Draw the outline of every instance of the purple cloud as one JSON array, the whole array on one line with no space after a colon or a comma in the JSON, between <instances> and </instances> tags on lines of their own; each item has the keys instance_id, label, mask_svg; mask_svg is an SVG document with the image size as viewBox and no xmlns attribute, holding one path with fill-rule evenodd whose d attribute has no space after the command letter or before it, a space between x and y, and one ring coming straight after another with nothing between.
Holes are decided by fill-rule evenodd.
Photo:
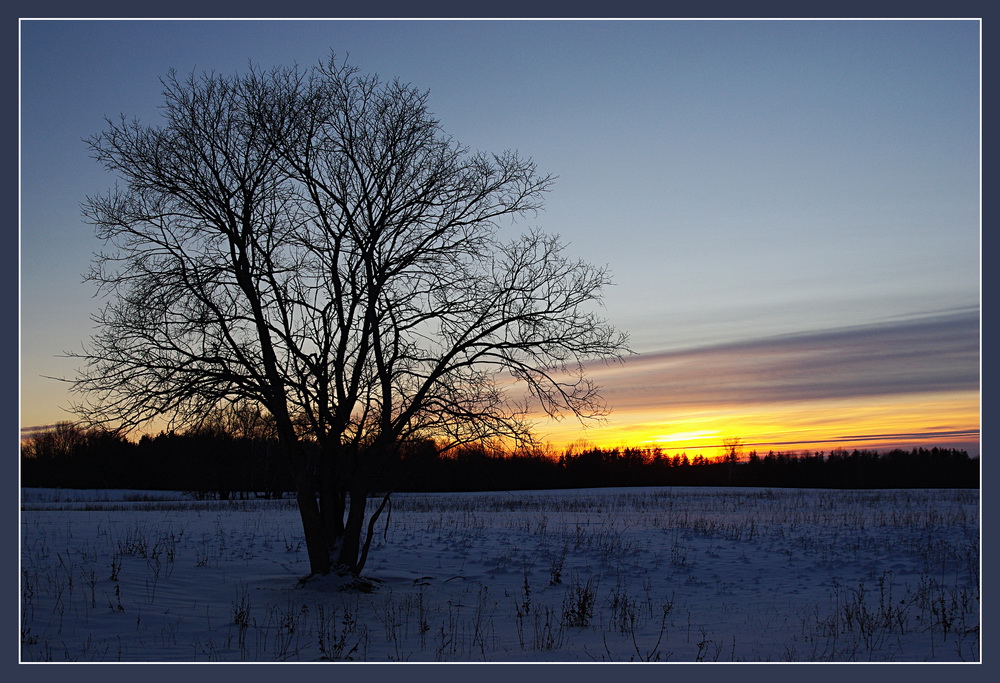
<instances>
[{"instance_id":1,"label":"purple cloud","mask_svg":"<svg viewBox=\"0 0 1000 683\"><path fill-rule=\"evenodd\" d=\"M741 341L698 348L644 354L617 367L594 366L590 374L604 387L604 395L618 411L654 405L694 407L705 404L752 404L979 390L979 311L964 309L917 318Z\"/></svg>"}]
</instances>

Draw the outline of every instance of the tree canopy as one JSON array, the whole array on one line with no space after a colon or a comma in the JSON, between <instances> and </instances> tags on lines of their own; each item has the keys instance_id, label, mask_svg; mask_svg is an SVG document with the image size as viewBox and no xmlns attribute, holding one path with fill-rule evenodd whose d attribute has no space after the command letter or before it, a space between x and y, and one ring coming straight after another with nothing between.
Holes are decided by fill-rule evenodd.
<instances>
[{"instance_id":1,"label":"tree canopy","mask_svg":"<svg viewBox=\"0 0 1000 683\"><path fill-rule=\"evenodd\" d=\"M128 430L162 417L173 427L195 427L227 403L257 404L269 414L297 482L297 494L313 573L329 571L334 550L337 565L358 574L364 563L363 526L374 472L408 440L432 438L447 447L499 437L517 444L530 442L532 414L599 418L607 409L583 369L589 359L617 359L628 353L626 337L595 312L609 272L568 256L559 238L537 230L504 238L509 221L537 213L554 179L514 152L474 153L448 137L428 109L426 91L365 74L332 58L311 68L250 69L244 75L165 76L163 122L155 127L120 118L87 142L95 157L119 178L119 187L85 201L83 211L109 249L97 257L90 276L106 298L92 343L80 354L83 364L73 387L83 398L75 408L88 422Z\"/></svg>"}]
</instances>

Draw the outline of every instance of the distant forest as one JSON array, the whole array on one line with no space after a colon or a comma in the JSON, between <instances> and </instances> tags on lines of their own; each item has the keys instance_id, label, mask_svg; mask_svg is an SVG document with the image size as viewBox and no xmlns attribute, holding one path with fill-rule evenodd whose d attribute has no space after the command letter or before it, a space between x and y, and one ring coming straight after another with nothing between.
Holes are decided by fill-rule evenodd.
<instances>
[{"instance_id":1,"label":"distant forest","mask_svg":"<svg viewBox=\"0 0 1000 683\"><path fill-rule=\"evenodd\" d=\"M798 454L731 450L724 459L668 454L659 449L575 447L563 452L500 454L483 447L467 447L442 455L431 440L408 445L382 474L381 490L437 492L576 488L623 486L728 486L838 488L979 488L979 461L962 450L939 448L904 450L840 450ZM106 432L85 431L68 423L23 440L21 451L21 484L28 487L107 488L185 491L202 498L282 497L296 488L283 462L277 442L270 438L235 436L216 429L144 436L136 443Z\"/></svg>"}]
</instances>

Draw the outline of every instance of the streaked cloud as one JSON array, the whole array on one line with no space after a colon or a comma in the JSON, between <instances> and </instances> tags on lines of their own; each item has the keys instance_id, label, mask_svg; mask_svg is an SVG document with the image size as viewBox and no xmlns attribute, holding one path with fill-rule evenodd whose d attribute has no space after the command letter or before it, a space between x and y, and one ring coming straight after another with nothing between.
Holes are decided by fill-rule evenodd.
<instances>
[{"instance_id":1,"label":"streaked cloud","mask_svg":"<svg viewBox=\"0 0 1000 683\"><path fill-rule=\"evenodd\" d=\"M618 366L597 366L590 369L591 376L604 387L604 394L616 409L710 405L768 403L979 390L979 311L965 309L909 319L742 341L692 349L647 353Z\"/></svg>"},{"instance_id":2,"label":"streaked cloud","mask_svg":"<svg viewBox=\"0 0 1000 683\"><path fill-rule=\"evenodd\" d=\"M822 449L862 447L881 448L943 445L979 451L979 309L966 308L877 323L744 340L723 344L642 354L619 365L596 365L588 369L613 410L608 423L581 431L580 425L570 421L543 424L541 430L552 443L570 443L581 437L604 445L659 444L672 449L711 450L720 446L726 436L740 436L748 447L779 450Z\"/></svg>"},{"instance_id":3,"label":"streaked cloud","mask_svg":"<svg viewBox=\"0 0 1000 683\"><path fill-rule=\"evenodd\" d=\"M54 430L59 425L55 424L50 424L46 425L40 425L24 427L21 427L20 434L22 439L41 434Z\"/></svg>"}]
</instances>

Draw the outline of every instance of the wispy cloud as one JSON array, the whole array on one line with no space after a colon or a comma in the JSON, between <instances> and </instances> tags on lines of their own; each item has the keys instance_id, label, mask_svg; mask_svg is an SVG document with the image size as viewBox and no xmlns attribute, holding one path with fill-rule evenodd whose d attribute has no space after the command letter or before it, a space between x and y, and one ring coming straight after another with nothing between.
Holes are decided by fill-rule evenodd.
<instances>
[{"instance_id":1,"label":"wispy cloud","mask_svg":"<svg viewBox=\"0 0 1000 683\"><path fill-rule=\"evenodd\" d=\"M800 447L815 445L822 445L828 447L836 447L840 444L849 444L855 446L871 442L880 445L895 442L905 442L930 441L943 444L947 444L958 441L967 442L974 442L979 440L979 430L953 430L952 431L856 434L817 439L801 439L782 441L767 441L746 443L746 447L761 446L766 446L778 448L788 446ZM721 443L713 447L721 447Z\"/></svg>"},{"instance_id":2,"label":"wispy cloud","mask_svg":"<svg viewBox=\"0 0 1000 683\"><path fill-rule=\"evenodd\" d=\"M975 309L963 309L908 319L749 340L692 349L646 353L619 366L591 368L591 375L604 387L604 395L616 409L693 407L708 405L744 405L948 392L975 391L979 389L979 312Z\"/></svg>"}]
</instances>

